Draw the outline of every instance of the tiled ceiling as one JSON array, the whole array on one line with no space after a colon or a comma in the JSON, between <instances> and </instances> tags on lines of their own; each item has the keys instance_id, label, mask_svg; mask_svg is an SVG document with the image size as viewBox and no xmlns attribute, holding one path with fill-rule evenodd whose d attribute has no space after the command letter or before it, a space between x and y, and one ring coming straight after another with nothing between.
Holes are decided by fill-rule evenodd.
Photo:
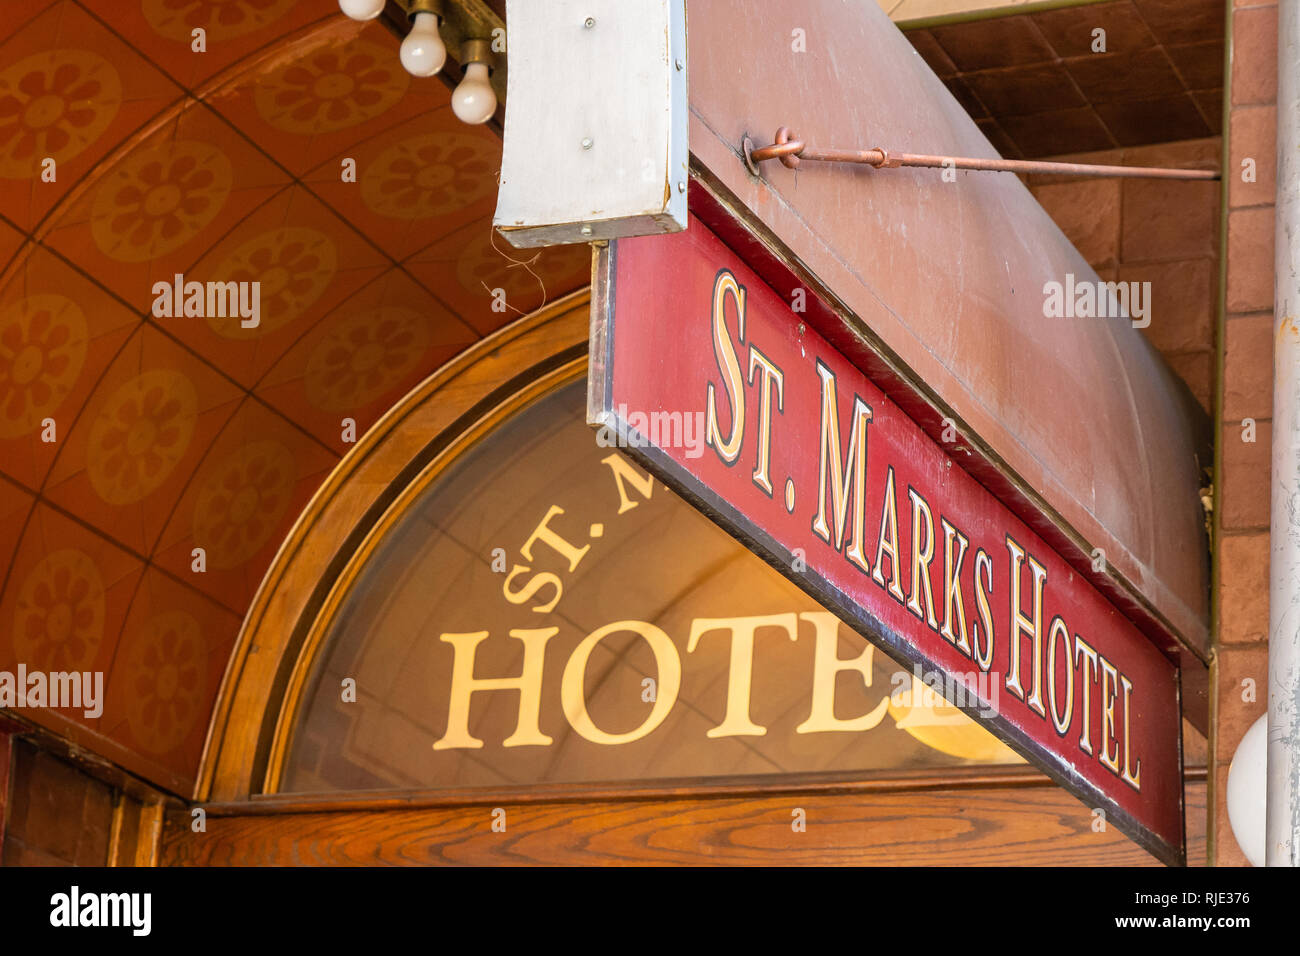
<instances>
[{"instance_id":1,"label":"tiled ceiling","mask_svg":"<svg viewBox=\"0 0 1300 956\"><path fill-rule=\"evenodd\" d=\"M340 16L335 0L3 0L0 14L0 669L103 671L108 697L98 720L74 711L28 711L24 714L163 787L189 794L227 657L254 592L297 514L346 450L345 420L361 435L399 397L453 355L519 315L588 282L590 254L584 245L521 255L494 238L490 227L501 147L497 131L456 122L442 79L412 79L398 66L396 37L380 21L358 25ZM1216 128L1222 61L1222 0L1126 0L916 31L910 37L1006 155L1039 155L1206 135ZM261 282L262 324L246 330L234 319L152 316L153 285L179 273L192 280ZM1096 25L1107 29L1109 54L1091 54L1086 46ZM355 160L357 182L341 177L346 160ZM205 30L206 50L191 48L197 28ZM205 551L206 570L195 571L195 548Z\"/></svg>"},{"instance_id":2,"label":"tiled ceiling","mask_svg":"<svg viewBox=\"0 0 1300 956\"><path fill-rule=\"evenodd\" d=\"M1220 133L1221 123L1224 52L1224 0L1118 0L907 30L909 40L1005 157L1027 158L1199 138ZM1093 52L1097 29L1104 32L1105 52Z\"/></svg>"},{"instance_id":3,"label":"tiled ceiling","mask_svg":"<svg viewBox=\"0 0 1300 956\"><path fill-rule=\"evenodd\" d=\"M875 0L878 4L895 22L977 15L1001 9L1014 8L1035 0Z\"/></svg>"},{"instance_id":4,"label":"tiled ceiling","mask_svg":"<svg viewBox=\"0 0 1300 956\"><path fill-rule=\"evenodd\" d=\"M361 434L404 393L453 355L517 316L588 282L590 254L585 244L524 256L491 239L491 220L502 144L496 131L457 122L443 80L410 78L398 64L396 37L378 21L359 25L340 16L335 0L5 0L0 6L0 607L0 670L97 670L106 673L107 703L99 720L71 711L25 713L173 792L189 793L227 657L254 591L297 514L346 450L345 419ZM153 284L178 274L195 281L260 281L262 324L245 330L236 319L152 316ZM206 52L192 51L192 30L206 30ZM205 548L206 571L194 571L193 548ZM357 182L343 182L345 160L356 160ZM55 160L53 183L41 177L45 157Z\"/></svg>"}]
</instances>

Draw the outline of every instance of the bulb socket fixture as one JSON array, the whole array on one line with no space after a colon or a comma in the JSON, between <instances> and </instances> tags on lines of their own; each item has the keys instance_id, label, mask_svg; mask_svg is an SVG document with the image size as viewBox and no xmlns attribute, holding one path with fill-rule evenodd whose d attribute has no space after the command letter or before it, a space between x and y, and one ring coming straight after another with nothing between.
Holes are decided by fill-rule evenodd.
<instances>
[{"instance_id":1,"label":"bulb socket fixture","mask_svg":"<svg viewBox=\"0 0 1300 956\"><path fill-rule=\"evenodd\" d=\"M420 13L431 13L438 17L440 22L445 22L446 18L445 11L445 0L401 0L407 12L408 19L413 21L416 15Z\"/></svg>"},{"instance_id":2,"label":"bulb socket fixture","mask_svg":"<svg viewBox=\"0 0 1300 956\"><path fill-rule=\"evenodd\" d=\"M486 64L491 72L494 68L494 55L491 48L491 41L483 38L471 38L463 41L460 48L459 62L463 73L469 64L477 62Z\"/></svg>"}]
</instances>

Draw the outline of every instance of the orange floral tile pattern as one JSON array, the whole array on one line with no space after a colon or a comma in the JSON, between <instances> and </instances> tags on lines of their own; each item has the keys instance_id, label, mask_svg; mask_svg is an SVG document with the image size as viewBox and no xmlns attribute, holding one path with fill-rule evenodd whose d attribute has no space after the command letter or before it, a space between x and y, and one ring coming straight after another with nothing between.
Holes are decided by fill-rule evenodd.
<instances>
[{"instance_id":1,"label":"orange floral tile pattern","mask_svg":"<svg viewBox=\"0 0 1300 956\"><path fill-rule=\"evenodd\" d=\"M392 382L402 378L418 365L430 343L428 324L419 312L399 306L386 306L352 316L336 325L329 335L317 345L308 360L304 383L308 398L316 407L326 411L345 411L367 405L388 390Z\"/></svg>"},{"instance_id":2,"label":"orange floral tile pattern","mask_svg":"<svg viewBox=\"0 0 1300 956\"><path fill-rule=\"evenodd\" d=\"M265 28L287 12L294 4L296 0L144 0L142 9L146 18L155 31L166 38L191 41L194 29L204 29L208 40L217 41L239 36Z\"/></svg>"},{"instance_id":3,"label":"orange floral tile pattern","mask_svg":"<svg viewBox=\"0 0 1300 956\"><path fill-rule=\"evenodd\" d=\"M377 157L362 179L362 196L368 207L379 215L401 219L426 219L463 208L495 192L494 172L500 159L481 137L451 133L431 133L398 142Z\"/></svg>"},{"instance_id":4,"label":"orange floral tile pattern","mask_svg":"<svg viewBox=\"0 0 1300 956\"><path fill-rule=\"evenodd\" d=\"M217 148L202 142L180 141L135 154L98 187L93 205L91 228L96 244L104 254L119 261L134 262L150 260L183 246L217 215L231 190L232 174L229 158Z\"/></svg>"},{"instance_id":5,"label":"orange floral tile pattern","mask_svg":"<svg viewBox=\"0 0 1300 956\"><path fill-rule=\"evenodd\" d=\"M43 497L138 555L151 554L170 516L211 443L233 416L243 393L217 371L200 362L151 324L138 323L135 333L100 377L58 443L54 463L38 488Z\"/></svg>"},{"instance_id":6,"label":"orange floral tile pattern","mask_svg":"<svg viewBox=\"0 0 1300 956\"><path fill-rule=\"evenodd\" d=\"M496 177L500 166L501 142L498 136L484 127L469 127L457 120L448 106L410 117L369 137L343 146L334 155L323 157L303 174L303 182L392 258L403 260L456 231L474 223L488 230L495 207ZM351 160L356 166L356 182L346 181L341 174L342 161Z\"/></svg>"},{"instance_id":7,"label":"orange floral tile pattern","mask_svg":"<svg viewBox=\"0 0 1300 956\"><path fill-rule=\"evenodd\" d=\"M38 229L35 237L142 315L150 314L154 300L153 284L187 272L215 242L228 238L248 218L291 185L292 179L211 110L191 103L170 113L115 162L99 164L88 176L83 188L75 192Z\"/></svg>"},{"instance_id":8,"label":"orange floral tile pattern","mask_svg":"<svg viewBox=\"0 0 1300 956\"><path fill-rule=\"evenodd\" d=\"M194 386L185 375L171 370L154 369L135 377L113 393L91 427L87 460L91 484L105 503L117 505L138 501L151 493L164 481L183 456L193 435L197 418L197 396Z\"/></svg>"},{"instance_id":9,"label":"orange floral tile pattern","mask_svg":"<svg viewBox=\"0 0 1300 956\"><path fill-rule=\"evenodd\" d=\"M106 711L98 724L99 748L144 778L174 782L172 786L187 788L186 768L195 764L203 747L211 698L219 686L240 618L174 577L156 568L144 572L121 631L120 646L106 679Z\"/></svg>"},{"instance_id":10,"label":"orange floral tile pattern","mask_svg":"<svg viewBox=\"0 0 1300 956\"><path fill-rule=\"evenodd\" d=\"M481 334L486 334L590 282L591 251L587 243L525 250L515 249L486 223L477 223L444 237L406 260L403 266L428 289L437 291L440 298Z\"/></svg>"},{"instance_id":11,"label":"orange floral tile pattern","mask_svg":"<svg viewBox=\"0 0 1300 956\"><path fill-rule=\"evenodd\" d=\"M79 523L38 501L24 522L0 604L0 669L12 670L20 663L41 670L75 669L108 671L116 648L116 640L138 584L142 561Z\"/></svg>"},{"instance_id":12,"label":"orange floral tile pattern","mask_svg":"<svg viewBox=\"0 0 1300 956\"><path fill-rule=\"evenodd\" d=\"M154 564L178 579L186 581L232 611L242 615L297 514L339 459L339 455L258 399L246 398L208 446L200 463L192 471L183 494L171 512L151 554ZM206 572L194 571L194 551L202 547L206 556Z\"/></svg>"},{"instance_id":13,"label":"orange floral tile pattern","mask_svg":"<svg viewBox=\"0 0 1300 956\"><path fill-rule=\"evenodd\" d=\"M0 37L13 10L15 31L0 41L0 210L26 231L37 227L43 218L88 180L97 165L135 131L155 120L160 111L179 101L182 92L174 83L77 3L55 0L21 18L23 0L6 0L0 7Z\"/></svg>"},{"instance_id":14,"label":"orange floral tile pattern","mask_svg":"<svg viewBox=\"0 0 1300 956\"><path fill-rule=\"evenodd\" d=\"M32 300L49 302L51 314L44 327L42 349L50 348L50 357L58 358L60 337L52 333L52 326L66 323L73 331L86 323L84 357L74 381L55 384L55 395L68 385L67 393L45 414L55 420L54 442L42 441L45 430L39 419L32 425L17 426L11 417L8 428L0 428L0 471L31 490L39 490L56 458L65 446L63 442L102 373L140 324L138 317L133 315L100 286L36 243L28 243L0 281L0 323L16 320L20 335L8 332L9 347L0 347L0 380L18 388L30 372L23 355L27 348L33 318ZM73 346L74 335L61 350L73 358L83 353L80 346ZM24 400L40 400L41 390L35 388ZM53 374L61 374L61 365L54 365ZM22 347L14 349L16 341L22 341Z\"/></svg>"},{"instance_id":15,"label":"orange floral tile pattern","mask_svg":"<svg viewBox=\"0 0 1300 956\"><path fill-rule=\"evenodd\" d=\"M440 122L429 122L450 107L445 84L439 78L412 78L393 54L393 35L378 21L358 23L345 17L331 17L285 50L277 50L250 67L234 81L215 90L204 100L216 111L233 122L265 152L300 179L332 157L331 178L341 182L343 157L358 159L375 155L372 145L388 146L393 130L402 130L397 139L443 127Z\"/></svg>"},{"instance_id":16,"label":"orange floral tile pattern","mask_svg":"<svg viewBox=\"0 0 1300 956\"><path fill-rule=\"evenodd\" d=\"M79 550L65 547L44 557L27 576L20 587L13 622L14 649L19 659L34 669L57 671L88 670L104 637L105 611L104 585L93 559Z\"/></svg>"},{"instance_id":17,"label":"orange floral tile pattern","mask_svg":"<svg viewBox=\"0 0 1300 956\"><path fill-rule=\"evenodd\" d=\"M122 651L131 686L127 701L128 720L134 741L148 754L164 754L173 749L185 738L201 719L206 679L206 648L199 622L186 611L176 610L156 615L125 638Z\"/></svg>"},{"instance_id":18,"label":"orange floral tile pattern","mask_svg":"<svg viewBox=\"0 0 1300 956\"><path fill-rule=\"evenodd\" d=\"M356 435L362 434L383 412L439 365L477 338L476 333L443 307L437 299L401 270L393 270L363 288L314 325L259 383L255 393L274 408L305 427L340 454L349 450L341 435L343 419L354 420Z\"/></svg>"},{"instance_id":19,"label":"orange floral tile pattern","mask_svg":"<svg viewBox=\"0 0 1300 956\"><path fill-rule=\"evenodd\" d=\"M244 339L250 335L260 337L276 330L291 322L320 297L334 277L337 267L337 250L330 236L317 230L299 227L282 227L258 235L239 246L215 271L225 281L260 283L260 322L252 331L242 327L239 317L207 316L207 322L214 332L228 338Z\"/></svg>"},{"instance_id":20,"label":"orange floral tile pattern","mask_svg":"<svg viewBox=\"0 0 1300 956\"><path fill-rule=\"evenodd\" d=\"M186 269L186 275L203 280L221 278L261 282L261 323L255 328L243 328L239 322L217 318L162 323L174 337L244 387L252 390L286 352L345 300L392 268L392 262L303 186L294 186L265 201Z\"/></svg>"},{"instance_id":21,"label":"orange floral tile pattern","mask_svg":"<svg viewBox=\"0 0 1300 956\"><path fill-rule=\"evenodd\" d=\"M0 313L0 437L17 437L38 429L45 418L58 409L81 372L86 357L88 330L85 315L76 303L62 295L43 293L21 299Z\"/></svg>"},{"instance_id":22,"label":"orange floral tile pattern","mask_svg":"<svg viewBox=\"0 0 1300 956\"><path fill-rule=\"evenodd\" d=\"M575 276L585 277L590 268L591 252L587 244L577 244L536 251L517 250L489 231L481 231L458 252L455 265L455 274L460 289L474 295L501 296L506 304L521 312L531 311L540 298L557 296L572 290Z\"/></svg>"},{"instance_id":23,"label":"orange floral tile pattern","mask_svg":"<svg viewBox=\"0 0 1300 956\"><path fill-rule=\"evenodd\" d=\"M199 491L194 517L193 539L206 549L208 562L213 568L226 569L240 565L267 542L286 512L296 477L293 454L283 445L271 439L242 445L234 454L219 462Z\"/></svg>"},{"instance_id":24,"label":"orange floral tile pattern","mask_svg":"<svg viewBox=\"0 0 1300 956\"><path fill-rule=\"evenodd\" d=\"M208 86L241 71L265 56L284 55L279 42L302 36L301 31L310 24L326 24L341 19L336 3L326 3L321 0L276 0L272 6L252 10L238 22L220 22L222 11L214 4L190 3L146 5L145 0L76 0L77 4L102 21L180 86L206 95ZM201 25L206 33L206 53L194 53L193 29ZM234 6L224 12L227 18L242 11ZM190 25L188 20L198 18L198 24Z\"/></svg>"},{"instance_id":25,"label":"orange floral tile pattern","mask_svg":"<svg viewBox=\"0 0 1300 956\"><path fill-rule=\"evenodd\" d=\"M106 130L120 107L122 94L120 76L111 64L95 54L84 50L51 50L27 57L0 72L0 177L24 178L39 174L42 161L48 158L60 163L80 153Z\"/></svg>"},{"instance_id":26,"label":"orange floral tile pattern","mask_svg":"<svg viewBox=\"0 0 1300 956\"><path fill-rule=\"evenodd\" d=\"M285 132L303 134L330 132L354 126L387 112L404 96L410 84L410 76L393 56L391 49L356 39L344 47L326 47L282 66L259 80L254 91L254 100L258 113L270 125Z\"/></svg>"},{"instance_id":27,"label":"orange floral tile pattern","mask_svg":"<svg viewBox=\"0 0 1300 956\"><path fill-rule=\"evenodd\" d=\"M34 711L33 720L178 795L192 790L214 701L243 617L289 527L350 446L343 423L362 433L411 388L485 333L586 281L588 249L500 254L488 243L501 150L499 134L455 121L442 79L409 77L399 65L396 39L378 22L358 24L340 15L333 0L4 0L0 27L0 667L103 670L108 700L100 719L69 711ZM259 284L260 322L246 329L235 317L154 314L154 283L186 280ZM53 183L40 176L47 156L58 170ZM197 29L205 31L206 53L191 48ZM41 441L49 419L58 437Z\"/></svg>"}]
</instances>

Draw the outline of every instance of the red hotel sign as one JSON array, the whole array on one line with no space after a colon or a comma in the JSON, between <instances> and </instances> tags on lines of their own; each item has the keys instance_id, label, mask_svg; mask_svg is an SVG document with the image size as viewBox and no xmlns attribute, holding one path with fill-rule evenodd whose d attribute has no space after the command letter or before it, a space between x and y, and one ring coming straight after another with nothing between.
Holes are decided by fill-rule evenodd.
<instances>
[{"instance_id":1,"label":"red hotel sign","mask_svg":"<svg viewBox=\"0 0 1300 956\"><path fill-rule=\"evenodd\" d=\"M944 679L952 700L1158 857L1174 864L1184 862L1179 676L1177 668L1090 583L969 474L860 371L816 333L719 238L694 217L686 233L618 240L598 255L588 418L667 483L898 661ZM991 680L997 682L996 708L986 699Z\"/></svg>"}]
</instances>

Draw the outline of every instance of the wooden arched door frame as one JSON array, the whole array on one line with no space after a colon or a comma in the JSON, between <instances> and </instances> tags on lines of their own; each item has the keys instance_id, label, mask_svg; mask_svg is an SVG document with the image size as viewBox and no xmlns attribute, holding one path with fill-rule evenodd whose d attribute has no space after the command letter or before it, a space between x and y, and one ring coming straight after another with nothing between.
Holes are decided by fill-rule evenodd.
<instances>
[{"instance_id":1,"label":"wooden arched door frame","mask_svg":"<svg viewBox=\"0 0 1300 956\"><path fill-rule=\"evenodd\" d=\"M337 579L414 479L457 440L499 419L502 408L518 405L520 392L560 369L585 363L589 320L589 291L580 290L511 324L475 344L427 378L389 410L352 448L314 495L286 537L258 589L232 651L210 723L194 797L198 803L238 801L264 791L265 777L282 711L302 677L301 651Z\"/></svg>"},{"instance_id":2,"label":"wooden arched door frame","mask_svg":"<svg viewBox=\"0 0 1300 956\"><path fill-rule=\"evenodd\" d=\"M194 831L189 812L171 814L164 831L160 861L166 864L546 863L975 864L1155 864L1155 860L1114 830L1097 833L1089 810L1039 772L1024 767L988 768L945 780L931 772L879 779L814 783L796 778L775 780L746 790L692 787L653 795L610 787L563 793L541 786L511 796L507 834L492 828L494 806L415 794L268 795L267 776L279 726L282 733L313 656L306 641L326 616L330 597L390 520L443 455L453 456L533 396L584 374L589 334L590 293L585 289L515 322L448 362L389 410L338 465L301 514L261 583L230 658L209 731L193 801L208 811L204 828ZM1189 784L1189 821L1204 819L1205 784ZM1203 856L1204 830L1189 835L1189 857ZM807 821L804 838L791 838L794 811Z\"/></svg>"}]
</instances>

